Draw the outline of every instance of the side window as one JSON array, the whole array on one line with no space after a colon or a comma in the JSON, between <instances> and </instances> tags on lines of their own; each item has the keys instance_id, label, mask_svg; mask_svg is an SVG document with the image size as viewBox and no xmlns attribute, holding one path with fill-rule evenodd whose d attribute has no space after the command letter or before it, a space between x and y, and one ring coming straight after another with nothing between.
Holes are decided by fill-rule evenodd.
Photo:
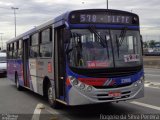
<instances>
[{"instance_id":1,"label":"side window","mask_svg":"<svg viewBox=\"0 0 160 120\"><path fill-rule=\"evenodd\" d=\"M10 59L10 44L7 44L7 59Z\"/></svg>"},{"instance_id":2,"label":"side window","mask_svg":"<svg viewBox=\"0 0 160 120\"><path fill-rule=\"evenodd\" d=\"M50 43L51 44L46 44L40 45L40 57L52 57L52 44Z\"/></svg>"},{"instance_id":3,"label":"side window","mask_svg":"<svg viewBox=\"0 0 160 120\"><path fill-rule=\"evenodd\" d=\"M14 49L14 43L12 43L12 52Z\"/></svg>"},{"instance_id":4,"label":"side window","mask_svg":"<svg viewBox=\"0 0 160 120\"><path fill-rule=\"evenodd\" d=\"M7 46L7 58L10 59L15 59L16 57L16 42L12 43L9 43Z\"/></svg>"},{"instance_id":5,"label":"side window","mask_svg":"<svg viewBox=\"0 0 160 120\"><path fill-rule=\"evenodd\" d=\"M52 40L50 39L51 37L50 38L51 29L45 29L47 30L42 31L41 36L41 43L51 42L50 41Z\"/></svg>"},{"instance_id":6,"label":"side window","mask_svg":"<svg viewBox=\"0 0 160 120\"><path fill-rule=\"evenodd\" d=\"M12 57L12 51L13 47L12 49L12 43L10 43L9 54L9 59L12 59L13 55Z\"/></svg>"},{"instance_id":7,"label":"side window","mask_svg":"<svg viewBox=\"0 0 160 120\"><path fill-rule=\"evenodd\" d=\"M12 59L12 51L9 51L9 59Z\"/></svg>"},{"instance_id":8,"label":"side window","mask_svg":"<svg viewBox=\"0 0 160 120\"><path fill-rule=\"evenodd\" d=\"M51 29L49 28L44 30L41 32L41 36L40 51L40 57L52 57L52 44Z\"/></svg>"},{"instance_id":9,"label":"side window","mask_svg":"<svg viewBox=\"0 0 160 120\"><path fill-rule=\"evenodd\" d=\"M17 58L22 58L22 40L19 40L17 43L17 49L18 47L17 54Z\"/></svg>"},{"instance_id":10,"label":"side window","mask_svg":"<svg viewBox=\"0 0 160 120\"><path fill-rule=\"evenodd\" d=\"M17 57L17 42L14 42L13 45L13 58L16 59Z\"/></svg>"},{"instance_id":11,"label":"side window","mask_svg":"<svg viewBox=\"0 0 160 120\"><path fill-rule=\"evenodd\" d=\"M31 37L31 42L30 40L31 46L38 45L39 41L39 34L37 33L33 34Z\"/></svg>"},{"instance_id":12,"label":"side window","mask_svg":"<svg viewBox=\"0 0 160 120\"><path fill-rule=\"evenodd\" d=\"M10 43L10 51L12 51L12 43Z\"/></svg>"},{"instance_id":13,"label":"side window","mask_svg":"<svg viewBox=\"0 0 160 120\"><path fill-rule=\"evenodd\" d=\"M22 40L19 40L19 47L17 48L22 49Z\"/></svg>"},{"instance_id":14,"label":"side window","mask_svg":"<svg viewBox=\"0 0 160 120\"><path fill-rule=\"evenodd\" d=\"M31 46L30 49L30 58L34 58L38 57L38 46Z\"/></svg>"},{"instance_id":15,"label":"side window","mask_svg":"<svg viewBox=\"0 0 160 120\"><path fill-rule=\"evenodd\" d=\"M17 42L14 42L14 51L17 50Z\"/></svg>"},{"instance_id":16,"label":"side window","mask_svg":"<svg viewBox=\"0 0 160 120\"><path fill-rule=\"evenodd\" d=\"M7 51L10 51L10 44L7 44Z\"/></svg>"},{"instance_id":17,"label":"side window","mask_svg":"<svg viewBox=\"0 0 160 120\"><path fill-rule=\"evenodd\" d=\"M34 58L38 57L39 51L39 35L40 34L36 33L32 35L30 41L30 55L29 53L30 58Z\"/></svg>"}]
</instances>

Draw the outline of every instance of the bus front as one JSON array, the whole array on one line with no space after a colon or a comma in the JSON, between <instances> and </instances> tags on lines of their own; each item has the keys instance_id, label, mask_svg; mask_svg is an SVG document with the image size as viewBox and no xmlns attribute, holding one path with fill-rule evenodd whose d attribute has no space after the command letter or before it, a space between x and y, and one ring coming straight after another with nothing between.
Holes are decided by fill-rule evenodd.
<instances>
[{"instance_id":1,"label":"bus front","mask_svg":"<svg viewBox=\"0 0 160 120\"><path fill-rule=\"evenodd\" d=\"M99 103L106 102L110 102L121 101L140 98L144 96L144 77L142 56L141 45L140 33L139 26L139 19L137 15L132 13L122 11L114 10L82 10L78 11L74 11L70 13L68 21L71 34L69 38L65 41L66 65L67 86L68 104L71 105L78 105Z\"/></svg>"}]
</instances>

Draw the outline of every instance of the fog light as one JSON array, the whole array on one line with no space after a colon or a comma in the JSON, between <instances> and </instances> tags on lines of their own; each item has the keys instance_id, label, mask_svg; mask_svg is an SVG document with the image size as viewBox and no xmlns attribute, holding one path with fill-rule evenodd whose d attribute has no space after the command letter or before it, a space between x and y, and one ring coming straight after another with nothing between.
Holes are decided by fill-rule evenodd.
<instances>
[{"instance_id":1,"label":"fog light","mask_svg":"<svg viewBox=\"0 0 160 120\"><path fill-rule=\"evenodd\" d=\"M142 84L144 80L144 76L142 76L139 81L137 81L138 84Z\"/></svg>"},{"instance_id":2,"label":"fog light","mask_svg":"<svg viewBox=\"0 0 160 120\"><path fill-rule=\"evenodd\" d=\"M88 86L87 89L88 92L92 91L92 87L90 86Z\"/></svg>"}]
</instances>

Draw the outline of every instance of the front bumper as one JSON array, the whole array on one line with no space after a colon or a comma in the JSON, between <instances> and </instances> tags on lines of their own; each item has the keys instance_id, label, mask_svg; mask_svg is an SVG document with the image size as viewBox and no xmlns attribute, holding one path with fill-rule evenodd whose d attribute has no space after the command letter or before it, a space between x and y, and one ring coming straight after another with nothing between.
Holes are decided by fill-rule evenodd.
<instances>
[{"instance_id":1,"label":"front bumper","mask_svg":"<svg viewBox=\"0 0 160 120\"><path fill-rule=\"evenodd\" d=\"M136 82L134 83L129 86L122 87L118 88L112 88L98 89L94 87L93 88L91 92L83 91L82 91L78 89L73 86L72 87L69 92L69 97L68 95L69 99L68 104L71 105L81 105L90 104L103 103L110 102L123 101L127 100L140 98L144 96L144 83L142 83L136 86ZM117 97L112 97L107 94L111 91L113 92L116 91L121 91L121 96Z\"/></svg>"}]
</instances>

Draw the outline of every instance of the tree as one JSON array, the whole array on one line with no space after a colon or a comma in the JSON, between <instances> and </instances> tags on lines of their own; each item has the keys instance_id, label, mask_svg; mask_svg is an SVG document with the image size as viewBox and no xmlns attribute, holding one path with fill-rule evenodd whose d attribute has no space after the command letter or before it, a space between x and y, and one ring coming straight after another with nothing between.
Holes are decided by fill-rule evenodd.
<instances>
[{"instance_id":1,"label":"tree","mask_svg":"<svg viewBox=\"0 0 160 120\"><path fill-rule=\"evenodd\" d=\"M149 43L149 47L152 48L154 48L156 43L155 40L151 40Z\"/></svg>"},{"instance_id":2,"label":"tree","mask_svg":"<svg viewBox=\"0 0 160 120\"><path fill-rule=\"evenodd\" d=\"M148 48L149 47L147 42L143 42L143 46L144 48Z\"/></svg>"}]
</instances>

